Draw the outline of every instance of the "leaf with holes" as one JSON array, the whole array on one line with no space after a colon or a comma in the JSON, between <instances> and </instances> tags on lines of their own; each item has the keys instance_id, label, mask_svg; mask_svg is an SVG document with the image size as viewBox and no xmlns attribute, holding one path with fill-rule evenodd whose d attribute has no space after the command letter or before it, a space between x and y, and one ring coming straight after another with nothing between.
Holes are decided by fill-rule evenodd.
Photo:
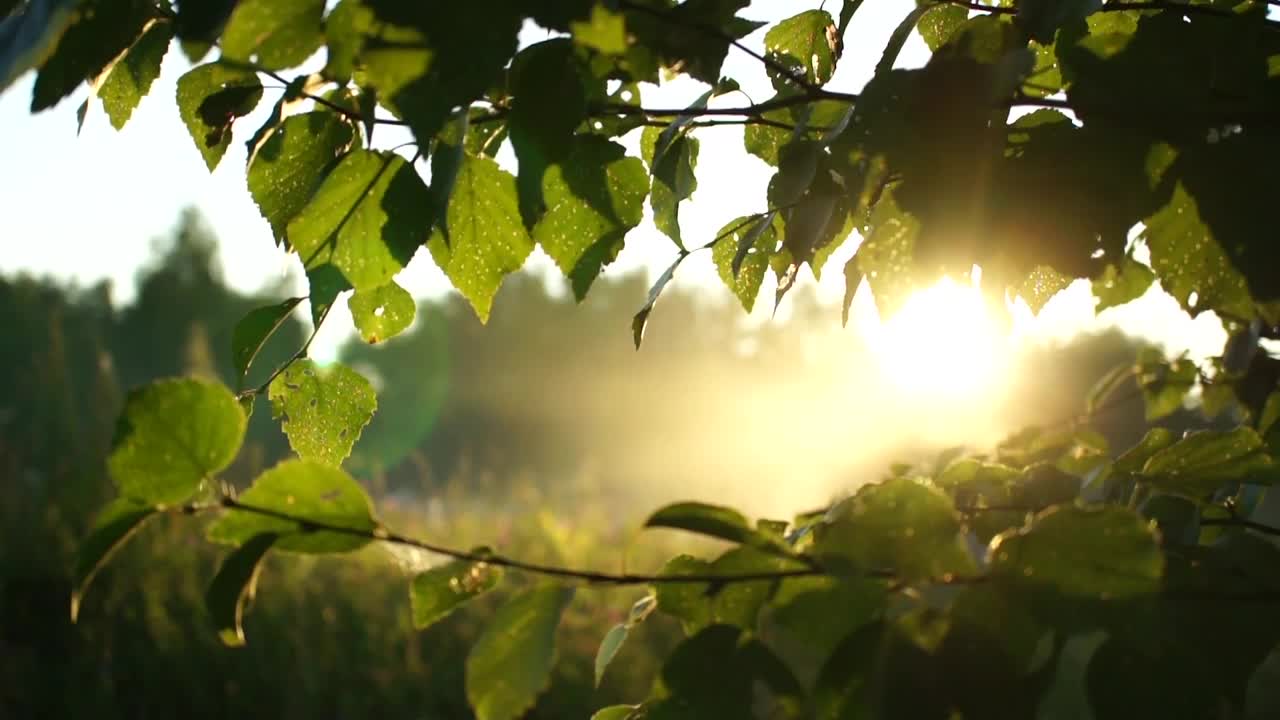
<instances>
[{"instance_id":1,"label":"leaf with holes","mask_svg":"<svg viewBox=\"0 0 1280 720\"><path fill-rule=\"evenodd\" d=\"M249 71L215 63L197 66L179 78L177 85L177 101L179 112L193 140L211 172L215 169L231 143L233 123L238 119L250 113L261 99L263 90L257 75Z\"/></svg>"},{"instance_id":2,"label":"leaf with holes","mask_svg":"<svg viewBox=\"0 0 1280 720\"><path fill-rule=\"evenodd\" d=\"M339 363L322 369L309 359L301 359L294 362L270 383L268 393L274 415L282 420L282 428L299 457L337 466L346 458L376 409L376 395L368 380L353 370Z\"/></svg>"},{"instance_id":3,"label":"leaf with holes","mask_svg":"<svg viewBox=\"0 0 1280 720\"><path fill-rule=\"evenodd\" d=\"M392 282L382 286L364 290L358 290L349 298L348 303L356 328L365 342L373 344L389 339L404 331L412 324L416 311L416 304L412 296L398 284Z\"/></svg>"},{"instance_id":4,"label":"leaf with holes","mask_svg":"<svg viewBox=\"0 0 1280 720\"><path fill-rule=\"evenodd\" d=\"M778 245L778 232L781 222L776 213L769 213L765 217L754 219L750 217L739 218L728 224L717 234L718 240L712 250L712 258L721 279L739 300L745 311L751 312L769 265L769 260Z\"/></svg>"},{"instance_id":5,"label":"leaf with holes","mask_svg":"<svg viewBox=\"0 0 1280 720\"><path fill-rule=\"evenodd\" d=\"M621 248L625 234L640 223L643 215L643 203L649 188L648 175L640 159L626 156L622 145L589 136L579 138L565 162L550 166L543 178L543 195L548 208L533 230L533 238L551 257L564 274L571 279L576 297L582 299L606 262L611 261Z\"/></svg>"},{"instance_id":6,"label":"leaf with holes","mask_svg":"<svg viewBox=\"0 0 1280 720\"><path fill-rule=\"evenodd\" d=\"M312 461L292 459L284 461L258 476L250 487L235 500L238 505L252 509L230 508L208 528L207 539L220 544L243 545L264 534L278 534L274 547L283 551L311 554L343 553L359 549L369 542L378 525L372 514L372 502L361 486L342 469Z\"/></svg>"},{"instance_id":7,"label":"leaf with holes","mask_svg":"<svg viewBox=\"0 0 1280 720\"><path fill-rule=\"evenodd\" d=\"M764 41L767 57L788 70L792 78L801 78L810 85L824 85L833 75L837 59L837 28L831 15L823 10L808 10L777 23L766 33ZM768 68L774 88L780 91L793 87L793 82L773 68Z\"/></svg>"}]
</instances>

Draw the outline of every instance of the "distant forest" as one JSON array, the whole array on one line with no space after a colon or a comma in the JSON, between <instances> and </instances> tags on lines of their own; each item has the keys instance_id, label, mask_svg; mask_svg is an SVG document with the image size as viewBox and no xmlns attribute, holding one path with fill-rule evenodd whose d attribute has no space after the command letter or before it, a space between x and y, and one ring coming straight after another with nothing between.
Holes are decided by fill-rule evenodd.
<instances>
[{"instance_id":1,"label":"distant forest","mask_svg":"<svg viewBox=\"0 0 1280 720\"><path fill-rule=\"evenodd\" d=\"M784 500L814 502L859 483L894 459L936 451L947 443L985 431L993 443L1008 428L1071 417L1088 388L1112 366L1132 360L1138 343L1115 332L1082 338L1065 347L1031 350L1017 361L1035 372L1020 373L1005 402L936 410L885 394L868 351L811 292L795 291L788 320L749 327L728 300L685 291L666 294L641 352L632 348L628 322L648 289L642 273L604 277L581 307L538 276L523 273L508 280L487 326L482 326L458 296L422 302L412 331L372 347L353 338L340 357L376 380L380 409L348 465L377 492L414 500L461 473L481 484L474 495L493 502L506 479L521 473L551 488L586 476L626 501L631 493L715 497L728 491L750 506ZM121 399L129 388L153 378L196 372L234 384L230 352L231 328L249 309L283 299L285 285L244 296L226 285L216 253L216 239L194 211L186 211L151 263L139 271L133 303L116 307L108 285L80 288L24 276L0 278L0 323L5 329L0 364L0 473L6 477L4 512L47 506L77 527L108 493L101 465ZM241 482L287 454L287 445L263 399L252 418L248 450L229 475ZM272 339L254 370L264 374L302 343L309 328L295 316ZM1142 428L1140 401L1103 418L1103 428L1128 443ZM754 487L792 493L791 498L753 497ZM1172 423L1193 422L1189 412Z\"/></svg>"}]
</instances>

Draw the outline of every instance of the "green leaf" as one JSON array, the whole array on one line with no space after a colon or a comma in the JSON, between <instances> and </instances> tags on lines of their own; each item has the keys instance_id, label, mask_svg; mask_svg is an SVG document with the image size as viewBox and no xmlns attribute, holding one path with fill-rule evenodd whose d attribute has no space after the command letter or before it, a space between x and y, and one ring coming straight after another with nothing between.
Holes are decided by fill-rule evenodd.
<instances>
[{"instance_id":1,"label":"green leaf","mask_svg":"<svg viewBox=\"0 0 1280 720\"><path fill-rule=\"evenodd\" d=\"M36 112L52 107L60 100L73 92L84 82L99 75L115 58L132 46L146 25L156 14L155 4L146 0L83 0L79 5L72 24L66 29L56 47L40 68L33 90L31 111ZM48 20L61 25L62 19L53 14ZM48 6L44 3L39 3L41 10ZM57 13L57 8L50 8L50 13Z\"/></svg>"},{"instance_id":2,"label":"green leaf","mask_svg":"<svg viewBox=\"0 0 1280 720\"><path fill-rule=\"evenodd\" d=\"M992 542L988 553L991 576L1016 584L1048 589L1059 595L1106 600L1120 600L1159 593L1165 558L1159 548L1157 535L1147 521L1134 511L1114 506L1093 507L1059 506L1043 513L1025 529L1001 535Z\"/></svg>"},{"instance_id":3,"label":"green leaf","mask_svg":"<svg viewBox=\"0 0 1280 720\"><path fill-rule=\"evenodd\" d=\"M624 624L617 624L608 630L597 651L594 664L595 682L596 688L600 685L605 671L623 645L629 632L628 627Z\"/></svg>"},{"instance_id":4,"label":"green leaf","mask_svg":"<svg viewBox=\"0 0 1280 720\"><path fill-rule=\"evenodd\" d=\"M224 560L206 593L206 605L223 644L229 647L239 647L245 645L245 637L242 625L243 614L255 595L257 579L262 561L277 539L276 534L264 533L253 537L235 550Z\"/></svg>"},{"instance_id":5,"label":"green leaf","mask_svg":"<svg viewBox=\"0 0 1280 720\"><path fill-rule=\"evenodd\" d=\"M172 379L157 381L132 391L128 396L117 425L111 451L107 461L109 470L122 496L150 505L164 505L186 502L199 488L201 483L229 465L237 454L245 434L246 420L234 396L219 383L196 379Z\"/></svg>"},{"instance_id":6,"label":"green leaf","mask_svg":"<svg viewBox=\"0 0 1280 720\"><path fill-rule=\"evenodd\" d=\"M665 506L652 514L646 521L644 528L667 528L684 530L788 556L792 554L788 546L783 542L752 527L742 514L730 508L697 502L683 502Z\"/></svg>"},{"instance_id":7,"label":"green leaf","mask_svg":"<svg viewBox=\"0 0 1280 720\"><path fill-rule=\"evenodd\" d=\"M826 84L834 74L837 58L837 28L830 14L822 10L808 10L779 22L766 33L764 41L767 57L788 69L794 77L803 78L808 84L819 86ZM790 79L769 67L769 73L775 89L781 91L791 86Z\"/></svg>"},{"instance_id":8,"label":"green leaf","mask_svg":"<svg viewBox=\"0 0 1280 720\"><path fill-rule=\"evenodd\" d=\"M1146 461L1141 470L1142 480L1164 491L1197 500L1204 499L1225 484L1231 482L1273 482L1278 476L1275 462L1269 455L1261 438L1252 428L1241 427L1230 431L1197 431L1152 454Z\"/></svg>"},{"instance_id":9,"label":"green leaf","mask_svg":"<svg viewBox=\"0 0 1280 720\"><path fill-rule=\"evenodd\" d=\"M580 45L593 49L605 55L620 55L626 52L628 45L625 21L623 16L608 9L601 3L593 4L590 16L586 21L570 21L570 28L574 41Z\"/></svg>"},{"instance_id":10,"label":"green leaf","mask_svg":"<svg viewBox=\"0 0 1280 720\"><path fill-rule=\"evenodd\" d=\"M221 38L220 46L226 58L242 61L252 61L267 70L281 70L301 64L323 45L325 38L321 22L325 4L324 0L241 0L231 14Z\"/></svg>"},{"instance_id":11,"label":"green leaf","mask_svg":"<svg viewBox=\"0 0 1280 720\"><path fill-rule=\"evenodd\" d=\"M359 549L368 543L378 526L372 515L372 503L362 487L343 470L313 461L292 459L280 463L258 476L250 487L236 499L236 504L260 511L231 508L210 526L206 535L211 542L243 546L261 534L273 533L280 536L273 547L283 551L313 554L343 553Z\"/></svg>"},{"instance_id":12,"label":"green leaf","mask_svg":"<svg viewBox=\"0 0 1280 720\"><path fill-rule=\"evenodd\" d=\"M488 318L493 298L505 276L519 269L532 250L533 242L526 230L519 211L514 178L490 158L467 155L459 168L454 190L448 204L447 225L450 234L447 240L439 229L432 233L428 246L433 258L460 293L467 298L482 322Z\"/></svg>"},{"instance_id":13,"label":"green leaf","mask_svg":"<svg viewBox=\"0 0 1280 720\"><path fill-rule=\"evenodd\" d=\"M763 217L754 219L749 216L736 219L724 227L716 236L720 238L712 248L712 258L721 279L739 300L746 312L751 312L769 265L769 259L778 246L778 228L781 224L776 213L770 213Z\"/></svg>"},{"instance_id":14,"label":"green leaf","mask_svg":"<svg viewBox=\"0 0 1280 720\"><path fill-rule=\"evenodd\" d=\"M352 126L330 111L315 111L289 117L267 135L265 141L251 154L247 172L248 189L263 216L269 223L277 239L284 240L288 248L287 231L290 221L304 209L340 156L350 148L354 137Z\"/></svg>"},{"instance_id":15,"label":"green leaf","mask_svg":"<svg viewBox=\"0 0 1280 720\"><path fill-rule=\"evenodd\" d=\"M1171 445L1176 441L1176 437L1169 429L1157 427L1148 431L1140 442L1116 459L1115 468L1118 472L1135 473L1141 471L1147 461L1159 451Z\"/></svg>"},{"instance_id":16,"label":"green leaf","mask_svg":"<svg viewBox=\"0 0 1280 720\"><path fill-rule=\"evenodd\" d=\"M654 585L654 593L658 609L664 613L680 619L687 635L711 623L712 611L710 600L706 597L708 584L695 582L681 583L663 582ZM686 554L682 554L667 560L659 574L663 576L706 576L713 573L712 563Z\"/></svg>"},{"instance_id":17,"label":"green leaf","mask_svg":"<svg viewBox=\"0 0 1280 720\"><path fill-rule=\"evenodd\" d=\"M957 29L968 19L968 9L962 6L944 3L927 5L928 10L919 18L917 28L921 36L930 50L935 52L948 42Z\"/></svg>"},{"instance_id":18,"label":"green leaf","mask_svg":"<svg viewBox=\"0 0 1280 720\"><path fill-rule=\"evenodd\" d=\"M270 383L268 393L274 415L282 420L282 428L295 452L302 458L336 466L347 457L366 424L371 420L377 405L376 393L367 380L357 372L339 363L322 369L309 359L300 359L292 363Z\"/></svg>"},{"instance_id":19,"label":"green leaf","mask_svg":"<svg viewBox=\"0 0 1280 720\"><path fill-rule=\"evenodd\" d=\"M543 178L542 193L548 208L533 230L533 237L571 280L577 298L582 299L604 264L616 256L622 245L625 234L641 222L645 197L649 189L648 173L640 159L625 156L623 146L595 137L579 137L565 162L550 166Z\"/></svg>"},{"instance_id":20,"label":"green leaf","mask_svg":"<svg viewBox=\"0 0 1280 720\"><path fill-rule=\"evenodd\" d=\"M262 86L256 74L248 71L214 63L196 67L179 78L177 85L177 101L179 113L211 173L224 155L232 140L232 127L235 120L248 114L255 108L262 95Z\"/></svg>"},{"instance_id":21,"label":"green leaf","mask_svg":"<svg viewBox=\"0 0 1280 720\"><path fill-rule=\"evenodd\" d=\"M938 490L908 478L900 477L864 487L833 511L831 521L815 529L814 553L833 562L848 562L855 572L888 570L907 580L922 580L950 575L964 575L974 572L975 564L961 531L960 519L948 497Z\"/></svg>"},{"instance_id":22,"label":"green leaf","mask_svg":"<svg viewBox=\"0 0 1280 720\"><path fill-rule=\"evenodd\" d=\"M374 288L386 284L407 264L423 241L430 219L427 189L413 167L400 156L392 153L357 150L346 155L322 183L309 202L288 224L288 238L309 270L328 264L334 265L357 290Z\"/></svg>"},{"instance_id":23,"label":"green leaf","mask_svg":"<svg viewBox=\"0 0 1280 720\"><path fill-rule=\"evenodd\" d=\"M154 21L125 54L111 66L97 91L112 125L117 130L123 128L142 97L146 96L154 80L159 76L162 62L173 38L174 26L172 22Z\"/></svg>"},{"instance_id":24,"label":"green leaf","mask_svg":"<svg viewBox=\"0 0 1280 720\"><path fill-rule=\"evenodd\" d=\"M1136 261L1130 256L1126 256L1118 265L1108 264L1102 275L1093 280L1092 287L1094 296L1098 299L1097 311L1124 304L1137 299L1143 295L1155 280L1155 274L1149 267Z\"/></svg>"},{"instance_id":25,"label":"green leaf","mask_svg":"<svg viewBox=\"0 0 1280 720\"><path fill-rule=\"evenodd\" d=\"M85 592L96 574L119 548L148 520L157 514L156 508L125 497L121 497L112 501L98 514L89 533L81 542L77 552L74 566L70 613L72 623L76 622Z\"/></svg>"},{"instance_id":26,"label":"green leaf","mask_svg":"<svg viewBox=\"0 0 1280 720\"><path fill-rule=\"evenodd\" d=\"M22 12L9 14L0 21L0 91L7 89L11 83L30 69L41 66L56 48L60 38L66 30L78 17L77 10L80 0L31 0L22 5Z\"/></svg>"},{"instance_id":27,"label":"green leaf","mask_svg":"<svg viewBox=\"0 0 1280 720\"><path fill-rule=\"evenodd\" d=\"M232 355L238 381L242 383L252 362L267 340L282 326L293 310L304 298L288 298L279 304L257 308L246 314L236 325L232 334Z\"/></svg>"},{"instance_id":28,"label":"green leaf","mask_svg":"<svg viewBox=\"0 0 1280 720\"><path fill-rule=\"evenodd\" d=\"M1147 219L1143 236L1150 250L1151 266L1163 289L1175 298L1193 316L1210 309L1228 312L1238 317L1251 317L1252 302L1245 279L1232 264L1200 217L1195 200L1179 182L1168 204Z\"/></svg>"},{"instance_id":29,"label":"green leaf","mask_svg":"<svg viewBox=\"0 0 1280 720\"><path fill-rule=\"evenodd\" d=\"M456 560L435 567L416 575L411 583L410 590L413 623L415 628L421 630L439 621L470 600L495 588L503 576L502 568L482 562Z\"/></svg>"},{"instance_id":30,"label":"green leaf","mask_svg":"<svg viewBox=\"0 0 1280 720\"><path fill-rule=\"evenodd\" d=\"M468 700L479 720L514 720L523 715L549 683L555 656L555 633L562 613L572 599L574 589L557 586L542 586L525 591L513 598L495 613L472 649L466 661L466 691Z\"/></svg>"},{"instance_id":31,"label":"green leaf","mask_svg":"<svg viewBox=\"0 0 1280 720\"><path fill-rule=\"evenodd\" d=\"M416 311L416 304L412 296L398 284L391 282L385 285L370 289L358 290L349 298L348 303L356 328L365 342L373 344L392 338L405 330L412 324Z\"/></svg>"},{"instance_id":32,"label":"green leaf","mask_svg":"<svg viewBox=\"0 0 1280 720\"><path fill-rule=\"evenodd\" d=\"M651 171L653 182L650 197L655 226L683 249L678 213L679 203L691 197L697 187L695 171L699 149L699 140L683 133L673 138L660 155L655 154L663 129L651 126L644 129L641 139L642 154Z\"/></svg>"}]
</instances>

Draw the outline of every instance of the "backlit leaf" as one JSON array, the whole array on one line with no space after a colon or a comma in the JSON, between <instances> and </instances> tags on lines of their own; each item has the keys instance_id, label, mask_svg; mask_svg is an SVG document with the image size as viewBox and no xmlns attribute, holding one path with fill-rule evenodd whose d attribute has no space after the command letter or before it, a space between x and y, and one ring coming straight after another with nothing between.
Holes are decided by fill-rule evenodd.
<instances>
[{"instance_id":1,"label":"backlit leaf","mask_svg":"<svg viewBox=\"0 0 1280 720\"><path fill-rule=\"evenodd\" d=\"M225 65L211 63L196 67L179 78L177 85L177 101L179 112L210 172L216 167L230 145L232 138L232 127L236 119L248 114L255 108L263 93L261 83L254 73Z\"/></svg>"},{"instance_id":2,"label":"backlit leaf","mask_svg":"<svg viewBox=\"0 0 1280 720\"><path fill-rule=\"evenodd\" d=\"M376 395L368 380L350 368L337 364L322 368L309 359L301 359L294 362L269 385L268 394L275 416L281 419L282 427L293 449L302 458L337 466L349 455L354 444L372 417L377 405Z\"/></svg>"},{"instance_id":3,"label":"backlit leaf","mask_svg":"<svg viewBox=\"0 0 1280 720\"><path fill-rule=\"evenodd\" d=\"M612 259L621 248L625 234L640 223L643 215L643 203L649 188L648 175L640 159L625 156L622 146L594 137L582 137L576 141L573 151L565 161L551 166L544 175L542 191L547 210L533 230L533 237L571 280L577 298L582 299L604 264Z\"/></svg>"},{"instance_id":4,"label":"backlit leaf","mask_svg":"<svg viewBox=\"0 0 1280 720\"><path fill-rule=\"evenodd\" d=\"M364 341L372 344L386 340L397 335L405 330L412 324L416 311L416 303L411 295L398 284L392 282L385 285L365 290L357 290L349 299L348 303L356 328Z\"/></svg>"},{"instance_id":5,"label":"backlit leaf","mask_svg":"<svg viewBox=\"0 0 1280 720\"><path fill-rule=\"evenodd\" d=\"M695 174L700 141L686 134L677 135L664 149L661 155L655 155L658 141L662 133L660 128L650 126L645 128L641 140L642 155L649 165L653 180L650 198L655 226L674 241L680 248L684 247L679 224L679 203L690 198L698 186Z\"/></svg>"},{"instance_id":6,"label":"backlit leaf","mask_svg":"<svg viewBox=\"0 0 1280 720\"><path fill-rule=\"evenodd\" d=\"M778 228L781 224L775 213L753 220L749 217L738 218L725 226L717 235L720 239L712 249L712 257L721 279L734 294L747 312L752 310L769 265L769 259L778 246Z\"/></svg>"},{"instance_id":7,"label":"backlit leaf","mask_svg":"<svg viewBox=\"0 0 1280 720\"><path fill-rule=\"evenodd\" d=\"M54 50L41 67L33 89L31 111L35 112L49 108L78 88L85 81L97 76L119 55L133 45L145 26L156 14L155 5L147 0L81 0L72 21ZM63 20L59 9L48 3L37 3L36 7L50 12L49 21L59 26Z\"/></svg>"},{"instance_id":8,"label":"backlit leaf","mask_svg":"<svg viewBox=\"0 0 1280 720\"><path fill-rule=\"evenodd\" d=\"M327 264L335 266L355 289L370 289L386 284L407 264L423 241L430 219L427 189L413 167L403 158L392 153L357 150L345 156L317 189L307 205L288 223L288 238L308 270Z\"/></svg>"},{"instance_id":9,"label":"backlit leaf","mask_svg":"<svg viewBox=\"0 0 1280 720\"><path fill-rule=\"evenodd\" d=\"M696 502L683 502L666 506L653 513L646 521L644 526L648 528L667 528L684 530L740 544L789 555L789 548L779 540L752 527L744 516L731 508Z\"/></svg>"},{"instance_id":10,"label":"backlit leaf","mask_svg":"<svg viewBox=\"0 0 1280 720\"><path fill-rule=\"evenodd\" d=\"M767 32L764 39L766 56L790 70L794 77L801 77L810 85L824 85L833 75L837 59L836 25L830 14L823 10L808 10L781 21ZM775 88L781 91L793 85L771 67L769 71Z\"/></svg>"},{"instance_id":11,"label":"backlit leaf","mask_svg":"<svg viewBox=\"0 0 1280 720\"><path fill-rule=\"evenodd\" d=\"M112 125L117 129L123 128L142 97L146 96L154 80L159 76L162 62L173 38L174 26L172 22L156 21L140 36L123 56L110 68L97 91Z\"/></svg>"},{"instance_id":12,"label":"backlit leaf","mask_svg":"<svg viewBox=\"0 0 1280 720\"><path fill-rule=\"evenodd\" d=\"M598 687L608 666L621 648L627 637L629 631L625 624L617 624L610 629L603 638L597 651L594 664L595 672L595 685Z\"/></svg>"},{"instance_id":13,"label":"backlit leaf","mask_svg":"<svg viewBox=\"0 0 1280 720\"><path fill-rule=\"evenodd\" d=\"M290 221L305 208L328 172L353 142L352 126L330 111L315 111L289 117L273 130L251 156L247 172L248 189L263 216L269 223L277 239L285 240Z\"/></svg>"},{"instance_id":14,"label":"backlit leaf","mask_svg":"<svg viewBox=\"0 0 1280 720\"><path fill-rule=\"evenodd\" d=\"M439 229L432 233L428 247L435 262L447 275L456 289L468 299L482 321L487 320L494 297L505 276L521 268L533 247L533 242L525 228L519 211L514 178L490 158L467 155L459 168L447 212L448 240Z\"/></svg>"}]
</instances>

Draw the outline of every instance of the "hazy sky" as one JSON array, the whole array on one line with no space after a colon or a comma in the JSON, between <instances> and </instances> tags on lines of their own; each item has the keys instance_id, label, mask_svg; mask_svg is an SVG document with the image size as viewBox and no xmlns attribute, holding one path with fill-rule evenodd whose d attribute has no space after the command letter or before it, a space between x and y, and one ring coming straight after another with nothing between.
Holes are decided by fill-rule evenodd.
<instances>
[{"instance_id":1,"label":"hazy sky","mask_svg":"<svg viewBox=\"0 0 1280 720\"><path fill-rule=\"evenodd\" d=\"M151 243L171 229L182 206L197 206L218 235L229 283L245 291L296 272L298 261L277 249L244 184L244 141L269 110L276 91L269 90L259 110L236 125L236 139L215 173L209 174L177 113L174 97L177 80L190 66L175 46L166 58L161 75L121 133L113 130L99 106L93 106L77 138L75 111L87 93L83 88L54 108L32 117L28 111L32 76L19 80L0 97L0 156L6 160L0 178L0 197L5 198L4 253L0 258L0 272L30 271L86 284L109 278L118 301L130 300L134 273L151 255ZM1176 348L1192 347L1195 355L1215 354L1225 337L1215 319L1206 315L1192 322L1171 298L1155 289L1140 301L1094 316L1088 286L1078 282L1033 319L1024 307L1015 310L1015 333L1029 339L1063 338L1085 329L1116 325ZM741 127L700 130L699 190L680 212L690 244L704 242L731 218L764 209L765 188L772 169L742 150ZM914 0L867 0L853 21L831 89L857 91L867 81L893 28L914 5ZM618 273L644 266L658 273L675 257L675 247L647 222L631 234L622 258L608 271ZM773 94L760 63L732 49L723 73L739 80L745 92L758 103ZM443 292L449 286L424 249L400 278L418 296ZM684 106L703 91L701 84L684 80L644 89L645 105ZM723 294L707 253L684 263L675 282ZM743 15L753 19L775 21L819 4L786 0L757 0ZM836 254L824 275L821 294L835 302L844 291L840 268L856 246L856 235ZM319 355L330 353L351 331L343 302L315 347ZM919 66L928 56L923 42L914 33L899 59L901 66ZM874 307L862 292L855 317L862 323L874 322ZM756 315L767 318L772 290L766 283ZM392 128L379 128L379 145L402 142ZM765 33L762 29L745 40L760 51ZM733 93L715 102L735 106L746 99ZM530 260L532 268L552 268L540 253ZM636 153L638 132L623 140ZM526 32L525 42L541 39L541 31ZM501 159L512 167L510 153ZM835 13L840 3L827 2Z\"/></svg>"}]
</instances>

